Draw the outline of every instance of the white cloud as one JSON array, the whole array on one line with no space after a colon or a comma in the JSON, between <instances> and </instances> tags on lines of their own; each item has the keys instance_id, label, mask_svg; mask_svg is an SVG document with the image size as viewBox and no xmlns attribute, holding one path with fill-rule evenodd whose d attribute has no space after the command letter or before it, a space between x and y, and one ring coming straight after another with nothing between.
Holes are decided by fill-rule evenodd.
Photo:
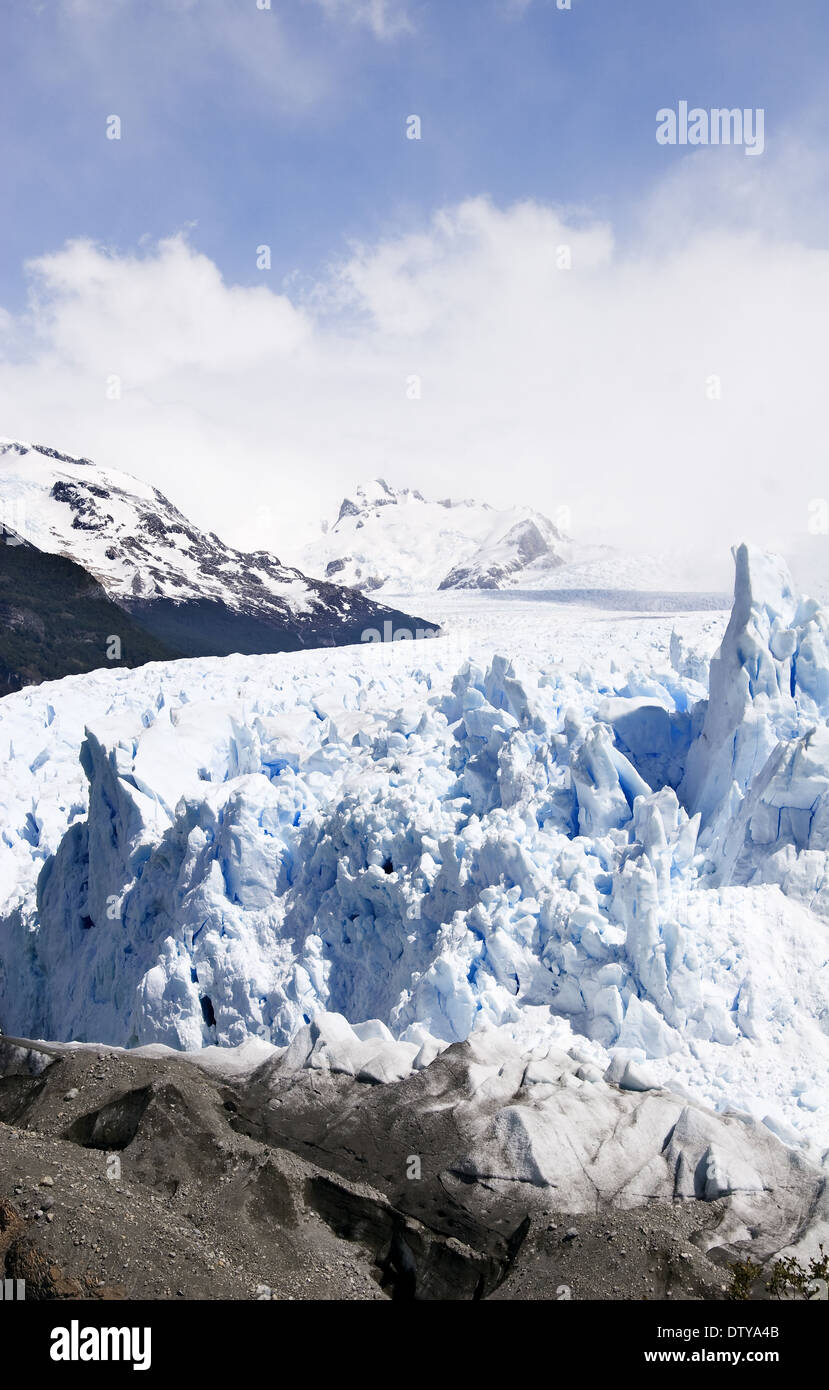
<instances>
[{"instance_id":1,"label":"white cloud","mask_svg":"<svg viewBox=\"0 0 829 1390\"><path fill-rule=\"evenodd\" d=\"M482 197L444 210L423 227L350 252L300 303L277 291L267 273L254 290L225 284L215 266L179 236L128 257L79 241L32 263L32 304L23 318L0 315L0 392L7 403L0 432L48 443L135 471L168 492L202 524L239 543L290 553L309 518L323 516L356 481L379 474L430 492L571 508L576 534L666 551L692 544L717 550L727 577L727 545L744 536L784 548L806 534L809 500L826 494L824 338L829 302L829 252L754 228L709 226L694 238L662 240L663 217L635 255L616 248L610 228L530 201L501 209ZM122 399L107 400L104 383L113 374L122 377ZM421 377L422 399L407 399L407 380ZM722 400L707 399L706 382L721 378ZM563 248L569 248L573 268L562 270Z\"/></svg>"},{"instance_id":2,"label":"white cloud","mask_svg":"<svg viewBox=\"0 0 829 1390\"><path fill-rule=\"evenodd\" d=\"M412 32L413 26L405 0L315 0L332 18L341 19L369 27L377 38L386 40L402 34Z\"/></svg>"},{"instance_id":3,"label":"white cloud","mask_svg":"<svg viewBox=\"0 0 829 1390\"><path fill-rule=\"evenodd\" d=\"M72 241L62 251L30 261L27 268L34 277L39 336L47 336L51 350L69 370L93 374L105 366L123 376L132 388L142 389L186 369L231 379L240 372L252 370L263 358L284 359L299 350L311 327L302 311L264 286L251 288L225 285L214 262L193 250L181 235L161 241L149 256L117 256L87 240Z\"/></svg>"},{"instance_id":4,"label":"white cloud","mask_svg":"<svg viewBox=\"0 0 829 1390\"><path fill-rule=\"evenodd\" d=\"M29 0L38 12L54 20L59 44L45 44L37 51L37 72L41 81L48 74L56 85L65 81L67 68L75 83L108 99L117 91L121 109L141 110L144 125L149 129L153 120L162 131L184 99L196 100L203 85L227 93L229 80L243 82L234 90L237 99L252 107L292 114L314 109L334 92L339 80L332 55L311 44L289 20L300 11L301 1L272 0L271 11L258 10L253 0L230 4L225 0L156 0L149 6L141 0Z\"/></svg>"},{"instance_id":5,"label":"white cloud","mask_svg":"<svg viewBox=\"0 0 829 1390\"><path fill-rule=\"evenodd\" d=\"M406 0L311 0L320 6L332 20L365 26L379 39L388 39L414 30ZM115 19L129 11L130 7L143 9L136 0L52 0L68 18L85 21ZM246 17L238 13L230 15L225 0L160 0L162 10L173 17L191 13L201 22L215 23L223 17L237 24ZM248 0L248 9L284 13L283 0L272 0L269 7L256 5L255 0ZM30 0L32 7L42 12L51 0ZM296 7L301 0L288 0Z\"/></svg>"}]
</instances>

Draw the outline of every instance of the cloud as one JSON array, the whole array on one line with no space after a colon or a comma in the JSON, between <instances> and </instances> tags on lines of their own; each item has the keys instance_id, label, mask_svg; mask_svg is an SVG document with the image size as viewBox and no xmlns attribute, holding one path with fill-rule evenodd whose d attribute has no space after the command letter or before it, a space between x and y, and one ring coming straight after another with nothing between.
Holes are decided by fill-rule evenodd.
<instances>
[{"instance_id":1,"label":"cloud","mask_svg":"<svg viewBox=\"0 0 829 1390\"><path fill-rule=\"evenodd\" d=\"M70 371L93 374L106 366L123 377L132 388L143 389L185 370L231 379L267 358L281 360L298 351L311 330L304 314L287 299L261 287L226 286L215 264L192 249L181 235L161 241L148 256L117 256L87 240L72 241L60 252L30 261L27 268L34 281L33 301L39 338L48 340L51 353Z\"/></svg>"},{"instance_id":2,"label":"cloud","mask_svg":"<svg viewBox=\"0 0 829 1390\"><path fill-rule=\"evenodd\" d=\"M383 40L394 38L401 34L413 32L414 26L406 5L405 0L313 0L322 7L330 17L369 27L377 38Z\"/></svg>"},{"instance_id":3,"label":"cloud","mask_svg":"<svg viewBox=\"0 0 829 1390\"><path fill-rule=\"evenodd\" d=\"M408 11L407 0L309 0L325 11L331 20L368 27L378 39L385 40L412 31L414 27ZM50 3L59 7L65 17L80 21L105 21L121 17L133 7L144 10L137 0L29 0L32 7L39 12L46 10ZM160 0L161 10L174 18L191 13L201 24L219 22L223 15L238 24L242 17L237 14L229 17L225 0ZM248 0L248 9L276 12L285 10L280 0L267 0L260 5L254 0ZM301 0L291 0L296 9Z\"/></svg>"},{"instance_id":4,"label":"cloud","mask_svg":"<svg viewBox=\"0 0 829 1390\"><path fill-rule=\"evenodd\" d=\"M378 474L438 495L477 495L496 504L532 503L549 513L568 505L576 535L659 551L710 550L722 559L717 578L728 579L727 545L745 537L786 550L807 534L810 501L827 493L823 441L827 435L823 340L829 304L829 250L751 224L702 225L699 234L665 238L670 196L635 251L619 248L609 225L532 201L499 207L484 197L466 200L373 245L353 246L302 294L274 284L266 271L256 289L227 284L214 264L180 235L126 256L80 240L30 264L31 298L24 316L0 315L0 393L7 403L0 432L56 445L135 472L164 489L202 524L239 543L293 554L310 519L326 515L357 481ZM121 378L121 399L109 399L105 384L113 375Z\"/></svg>"},{"instance_id":5,"label":"cloud","mask_svg":"<svg viewBox=\"0 0 829 1390\"><path fill-rule=\"evenodd\" d=\"M141 112L142 125L161 132L180 116L182 101L214 100L218 91L226 103L232 93L235 109L274 110L291 116L314 110L335 92L340 80L335 55L312 41L299 22L305 9L303 0L271 0L271 10L259 10L253 0L230 4L225 0L156 0L149 6L138 0L28 0L39 21L37 63L32 65L34 79L61 88L70 74L73 85L109 101L117 94L118 108ZM339 23L348 23L359 0L344 0L348 7L340 14Z\"/></svg>"}]
</instances>

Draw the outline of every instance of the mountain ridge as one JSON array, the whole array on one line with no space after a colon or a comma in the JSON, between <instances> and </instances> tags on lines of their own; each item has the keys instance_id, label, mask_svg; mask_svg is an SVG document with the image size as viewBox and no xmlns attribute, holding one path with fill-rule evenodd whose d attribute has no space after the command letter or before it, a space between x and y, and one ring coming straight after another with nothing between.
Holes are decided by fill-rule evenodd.
<instances>
[{"instance_id":1,"label":"mountain ridge","mask_svg":"<svg viewBox=\"0 0 829 1390\"><path fill-rule=\"evenodd\" d=\"M539 572L552 572L565 563L567 539L547 517L527 506L500 510L473 499L428 499L418 489L392 487L384 478L377 478L364 483L342 500L336 521L302 552L301 564L309 572L342 583L364 593L415 593L451 588L488 589L506 586L534 564Z\"/></svg>"},{"instance_id":2,"label":"mountain ridge","mask_svg":"<svg viewBox=\"0 0 829 1390\"><path fill-rule=\"evenodd\" d=\"M14 634L8 625L0 643L0 658L10 690L21 679L52 678L90 668L87 661L102 645L98 637L84 652L72 650L71 633L52 632L51 640L64 657L46 659L38 646L52 609L64 611L70 590L80 602L84 575L96 587L94 627L99 622L149 660L265 653L354 644L367 640L366 634L402 628L436 631L437 625L401 613L331 581L312 579L265 551L242 552L225 545L214 532L203 532L155 487L118 470L102 468L85 457L76 457L47 446L0 438L0 493L4 530L31 549L24 563L37 572L37 608L21 608ZM6 557L6 580L24 561ZM79 568L73 575L53 562L62 557Z\"/></svg>"},{"instance_id":3,"label":"mountain ridge","mask_svg":"<svg viewBox=\"0 0 829 1390\"><path fill-rule=\"evenodd\" d=\"M304 571L383 599L449 591L529 590L673 592L696 589L693 577L674 556L624 551L614 546L574 540L539 510L525 505L502 509L474 499L428 498L416 488L391 486L382 476L361 484L342 500L334 523L322 522L320 536L305 547L296 559Z\"/></svg>"}]
</instances>

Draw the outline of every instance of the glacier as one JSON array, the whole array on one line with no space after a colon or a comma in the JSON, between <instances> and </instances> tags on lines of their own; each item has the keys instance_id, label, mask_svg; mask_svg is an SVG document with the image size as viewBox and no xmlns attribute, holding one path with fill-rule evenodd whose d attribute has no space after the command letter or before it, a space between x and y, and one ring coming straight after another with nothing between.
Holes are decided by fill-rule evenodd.
<instances>
[{"instance_id":1,"label":"glacier","mask_svg":"<svg viewBox=\"0 0 829 1390\"><path fill-rule=\"evenodd\" d=\"M10 1035L192 1050L260 1044L312 1056L311 1030L321 1029L344 1068L386 1081L425 1067L454 1043L496 1031L524 1047L579 1048L580 1064L631 1090L668 1088L723 1113L740 1114L822 1161L829 1142L829 614L797 594L781 560L739 547L732 614L713 661L664 617L649 627L605 626L605 660L580 615L556 615L556 630L515 632L507 655L482 639L461 656L450 636L414 643L264 657L183 661L67 679L0 700L0 747L6 755L0 842L0 1027Z\"/></svg>"}]
</instances>

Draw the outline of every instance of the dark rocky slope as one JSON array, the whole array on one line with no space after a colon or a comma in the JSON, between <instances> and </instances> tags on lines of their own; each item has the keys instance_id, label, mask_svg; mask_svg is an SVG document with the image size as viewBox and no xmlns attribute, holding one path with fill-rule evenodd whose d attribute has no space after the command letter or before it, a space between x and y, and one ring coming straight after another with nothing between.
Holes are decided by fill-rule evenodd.
<instances>
[{"instance_id":1,"label":"dark rocky slope","mask_svg":"<svg viewBox=\"0 0 829 1390\"><path fill-rule=\"evenodd\" d=\"M623 1212L600 1203L592 1213L567 1214L567 1196L460 1173L457 1162L462 1144L454 1116L468 1083L465 1044L410 1081L382 1086L322 1073L283 1073L267 1065L250 1077L214 1073L175 1053L154 1057L105 1048L61 1046L21 1050L6 1041L0 1051L0 1275L31 1280L30 1297L221 1298L453 1300L502 1299L720 1299L726 1294L731 1248L717 1249L718 1228L727 1220L728 1201L651 1201ZM413 1152L422 1160L422 1180L407 1177Z\"/></svg>"},{"instance_id":2,"label":"dark rocky slope","mask_svg":"<svg viewBox=\"0 0 829 1390\"><path fill-rule=\"evenodd\" d=\"M0 546L0 693L4 694L24 686L90 671L103 666L134 666L177 657L183 653L147 631L107 596L100 584L79 565L66 557L44 553L6 533ZM118 638L119 650L112 645L112 637Z\"/></svg>"}]
</instances>

